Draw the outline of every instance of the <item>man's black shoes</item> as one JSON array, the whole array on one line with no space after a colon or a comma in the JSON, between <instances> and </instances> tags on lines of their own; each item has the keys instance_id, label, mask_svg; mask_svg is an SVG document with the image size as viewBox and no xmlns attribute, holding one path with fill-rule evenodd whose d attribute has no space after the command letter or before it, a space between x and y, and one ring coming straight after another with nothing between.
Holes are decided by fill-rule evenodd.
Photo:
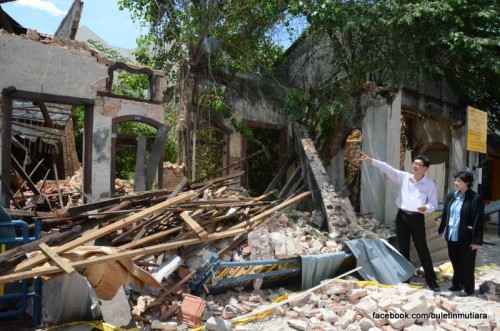
<instances>
[{"instance_id":1,"label":"man's black shoes","mask_svg":"<svg viewBox=\"0 0 500 331\"><path fill-rule=\"evenodd\" d=\"M461 297L465 297L473 295L474 292L467 292L464 290L460 290L457 294L457 296Z\"/></svg>"},{"instance_id":2,"label":"man's black shoes","mask_svg":"<svg viewBox=\"0 0 500 331\"><path fill-rule=\"evenodd\" d=\"M454 285L450 287L449 290L450 291L454 292L462 290L461 289L461 288L460 286L456 286Z\"/></svg>"},{"instance_id":3,"label":"man's black shoes","mask_svg":"<svg viewBox=\"0 0 500 331\"><path fill-rule=\"evenodd\" d=\"M434 281L436 280L432 281L428 283L428 287L433 291L436 292L440 292L440 288L436 281Z\"/></svg>"}]
</instances>

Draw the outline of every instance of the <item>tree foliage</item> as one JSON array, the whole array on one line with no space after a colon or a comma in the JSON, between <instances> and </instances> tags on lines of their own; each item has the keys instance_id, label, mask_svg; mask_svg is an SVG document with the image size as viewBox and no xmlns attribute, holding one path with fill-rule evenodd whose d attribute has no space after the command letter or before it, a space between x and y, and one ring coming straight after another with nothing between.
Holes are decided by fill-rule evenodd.
<instances>
[{"instance_id":1,"label":"tree foliage","mask_svg":"<svg viewBox=\"0 0 500 331\"><path fill-rule=\"evenodd\" d=\"M143 47L140 56L147 58L150 64L165 71L168 82L176 82L170 85L167 93L178 106L179 116L178 130L191 131L197 124L189 122L194 118L190 113L213 110L232 113L233 109L226 100L226 93L219 94L230 83L237 72L242 72L265 76L271 75L274 64L284 50L272 37L278 22L288 22L287 10L290 0L230 0L224 1L216 0L194 1L165 0L161 1L119 0L119 5L130 10L134 19L149 27L150 33L144 41L149 42L153 49L153 56L148 56L147 48ZM190 172L189 157L194 157L192 151L191 132L178 135L187 141L179 141L179 149L185 148L189 150L181 153L185 158L187 171ZM206 91L214 92L211 97L207 96ZM207 108L206 100L212 100ZM214 87L207 90L207 86Z\"/></svg>"},{"instance_id":2,"label":"tree foliage","mask_svg":"<svg viewBox=\"0 0 500 331\"><path fill-rule=\"evenodd\" d=\"M326 86L320 86L322 90L336 91L336 95L324 103L319 97L305 98L308 104L323 105L316 108L324 115L315 118L326 118L331 114L330 120L338 123L339 117L336 112L328 108L328 104L337 99L338 109L343 109L345 113L354 112L352 98L356 98L365 88L365 82L370 81L380 86L395 90L406 84L412 84L426 77L434 77L442 74L468 104L489 112L491 128L499 128L498 116L500 93L500 10L498 0L472 1L461 0L417 1L384 0L378 1L307 0L294 3L290 10L296 15L302 15L307 18L310 34L325 36L329 42L333 67L342 69L334 73Z\"/></svg>"}]
</instances>

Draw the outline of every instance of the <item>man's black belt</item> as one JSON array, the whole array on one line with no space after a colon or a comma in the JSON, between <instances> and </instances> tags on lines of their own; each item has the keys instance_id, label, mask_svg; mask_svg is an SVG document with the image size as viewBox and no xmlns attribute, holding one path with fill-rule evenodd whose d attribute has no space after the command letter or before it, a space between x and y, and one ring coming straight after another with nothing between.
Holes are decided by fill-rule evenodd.
<instances>
[{"instance_id":1,"label":"man's black belt","mask_svg":"<svg viewBox=\"0 0 500 331\"><path fill-rule=\"evenodd\" d=\"M398 209L401 210L399 211L407 215L415 216L416 215L422 215L422 213L418 212L411 211L407 211L402 209Z\"/></svg>"}]
</instances>

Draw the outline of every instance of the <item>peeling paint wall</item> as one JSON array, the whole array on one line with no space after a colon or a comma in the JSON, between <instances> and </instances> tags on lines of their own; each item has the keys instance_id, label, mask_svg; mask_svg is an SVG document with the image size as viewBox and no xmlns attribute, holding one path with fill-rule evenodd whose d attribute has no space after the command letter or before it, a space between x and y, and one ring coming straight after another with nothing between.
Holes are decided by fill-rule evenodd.
<instances>
[{"instance_id":1,"label":"peeling paint wall","mask_svg":"<svg viewBox=\"0 0 500 331\"><path fill-rule=\"evenodd\" d=\"M396 168L400 169L400 141L401 101L401 95L398 93L392 105L382 104L376 107L369 107L363 120L362 131L362 152L372 157L385 162ZM392 182L382 173L369 164L364 164L361 168L361 201L360 205L362 214L373 213L373 217L383 223L389 224L389 222L395 219L396 213L395 201L397 196L398 190L397 185Z\"/></svg>"},{"instance_id":2,"label":"peeling paint wall","mask_svg":"<svg viewBox=\"0 0 500 331\"><path fill-rule=\"evenodd\" d=\"M107 97L97 97L94 109L94 122L92 154L92 198L96 200L108 197L110 193L111 184L111 178L110 165L112 161L111 149L113 136L112 127L112 122L114 118L126 116L136 116L138 121L143 116L164 124L164 114L162 105Z\"/></svg>"}]
</instances>

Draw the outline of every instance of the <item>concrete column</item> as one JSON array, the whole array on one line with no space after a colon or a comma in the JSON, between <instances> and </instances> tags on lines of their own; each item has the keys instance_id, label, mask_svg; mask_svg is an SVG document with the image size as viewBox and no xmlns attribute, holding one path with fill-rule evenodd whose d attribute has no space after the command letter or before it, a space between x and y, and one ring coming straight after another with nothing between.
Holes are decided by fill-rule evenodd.
<instances>
[{"instance_id":1,"label":"concrete column","mask_svg":"<svg viewBox=\"0 0 500 331\"><path fill-rule=\"evenodd\" d=\"M345 183L345 173L344 154L342 150L337 153L337 154L334 158L330 160L330 164L327 169L328 176L331 180L334 187L337 192L341 192L342 189Z\"/></svg>"},{"instance_id":2,"label":"concrete column","mask_svg":"<svg viewBox=\"0 0 500 331\"><path fill-rule=\"evenodd\" d=\"M93 131L92 169L92 198L95 202L109 196L111 184L110 170L111 156L112 123L113 116L104 116L105 104L106 98L97 98L94 110Z\"/></svg>"},{"instance_id":3,"label":"concrete column","mask_svg":"<svg viewBox=\"0 0 500 331\"><path fill-rule=\"evenodd\" d=\"M452 130L451 136L450 149L450 165L448 183L448 192L454 189L454 178L453 176L457 171L466 169L467 165L466 137L467 132L465 124L457 129Z\"/></svg>"},{"instance_id":4,"label":"concrete column","mask_svg":"<svg viewBox=\"0 0 500 331\"><path fill-rule=\"evenodd\" d=\"M362 152L376 159L386 162L390 165L398 169L400 168L400 136L401 132L400 128L401 114L401 93L399 93L391 105L383 104L376 106L369 107L363 120L362 129L363 138L362 141ZM373 213L373 217L385 224L391 224L395 218L397 211L395 204L398 190L398 186L387 178L383 173L369 164L362 163L361 172L361 214Z\"/></svg>"}]
</instances>

